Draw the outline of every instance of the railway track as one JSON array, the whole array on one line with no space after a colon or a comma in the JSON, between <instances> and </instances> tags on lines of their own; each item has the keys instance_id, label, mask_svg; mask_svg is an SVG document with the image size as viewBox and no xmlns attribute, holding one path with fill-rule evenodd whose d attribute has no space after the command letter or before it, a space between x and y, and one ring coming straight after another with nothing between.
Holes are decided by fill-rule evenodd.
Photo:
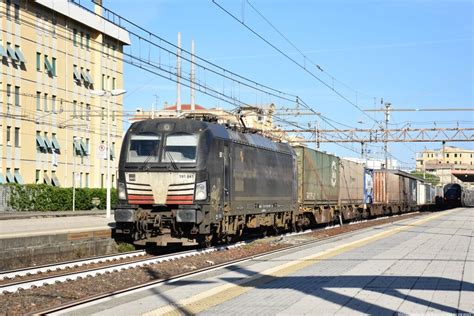
<instances>
[{"instance_id":1,"label":"railway track","mask_svg":"<svg viewBox=\"0 0 474 316\"><path fill-rule=\"evenodd\" d=\"M41 267L8 272L1 275L0 279L4 280L11 277L11 282L8 281L0 286L0 293L13 293L21 289L25 290L30 288L76 280L90 276L94 276L147 265L161 263L167 261L177 260L191 256L195 256L225 249L231 249L245 244L245 241L231 245L185 251L174 254L148 257L120 263L115 263L113 259L117 260L125 258L145 256L147 252L143 251L133 252L135 254L107 256L108 259L102 258L98 258L82 260ZM55 271L61 271L65 272L58 275L52 275L40 276L30 279L15 281L16 277ZM87 265L94 263L110 263L103 266L88 268L79 271L71 272L67 271L68 268Z\"/></svg>"},{"instance_id":2,"label":"railway track","mask_svg":"<svg viewBox=\"0 0 474 316\"><path fill-rule=\"evenodd\" d=\"M51 272L59 271L93 264L97 264L114 261L121 260L129 258L137 257L147 255L146 251L142 250L138 250L125 253L101 256L85 259L81 259L73 260L55 264L49 264L32 267L17 269L10 270L0 273L0 281L4 281L10 279L14 279L19 277L28 276Z\"/></svg>"},{"instance_id":3,"label":"railway track","mask_svg":"<svg viewBox=\"0 0 474 316\"><path fill-rule=\"evenodd\" d=\"M12 279L10 283L0 286L0 305L2 297L9 302L15 296L21 297L27 293L31 297L37 293L38 297L45 297L44 293L60 293L88 289L88 293L82 292L73 299L70 295L64 294L66 298L60 302L43 303L32 309L18 310L22 313L50 313L59 311L134 290L141 289L192 275L262 257L268 255L310 245L328 239L342 237L355 231L361 229L392 222L419 215L416 212L374 221L355 223L357 224L329 227L333 229L319 229L270 237L266 238L269 242L261 242L255 244L266 244L268 246L253 252L248 250L256 247L251 241L224 246L186 251L178 253L144 258L138 251L134 254L138 257L133 262L119 263L112 263L106 266L75 272L67 272L60 275L51 276L33 280L24 280L16 281ZM94 289L115 280L122 280L122 276L137 275L148 269L155 269L160 272L144 282L136 282L129 285L118 282L107 289ZM69 264L80 264L85 261L100 260L97 258L85 260L79 260ZM7 273L20 273L24 274L27 269L20 271L10 271ZM184 269L188 265L192 265L190 269ZM292 242L286 242L295 237ZM38 268L44 270L47 266Z\"/></svg>"},{"instance_id":4,"label":"railway track","mask_svg":"<svg viewBox=\"0 0 474 316\"><path fill-rule=\"evenodd\" d=\"M285 252L304 247L310 246L316 243L336 238L340 238L354 233L359 229L350 229L349 231L313 240L301 242L297 244L289 245L280 249L276 249L253 255L233 260L188 272L182 273L166 278L151 281L137 286L92 296L79 300L67 303L62 305L40 311L40 314L46 314L69 311L79 308L89 303L100 301L122 294L138 290L169 283L185 278L219 269L252 260L257 260L267 256ZM388 216L380 219L375 219L369 221L365 220L353 223L343 227L346 227L369 222L372 227L379 224L381 220L393 220L397 221L403 219L408 216L412 217L420 214L416 213L405 214ZM284 237L296 237L313 233L317 231L321 232L325 230L329 230L341 228L340 224L339 225L329 226L324 229L309 230L301 232L284 234L265 238L277 239Z\"/></svg>"}]
</instances>

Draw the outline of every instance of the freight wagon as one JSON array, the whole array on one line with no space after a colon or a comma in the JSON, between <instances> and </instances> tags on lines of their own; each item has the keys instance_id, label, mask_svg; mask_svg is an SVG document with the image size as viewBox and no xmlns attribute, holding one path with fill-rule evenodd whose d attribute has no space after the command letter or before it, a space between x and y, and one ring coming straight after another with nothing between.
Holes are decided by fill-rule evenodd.
<instances>
[{"instance_id":1,"label":"freight wagon","mask_svg":"<svg viewBox=\"0 0 474 316\"><path fill-rule=\"evenodd\" d=\"M332 222L340 214L336 213L339 199L339 194L340 190L339 185L340 181L339 170L339 157L305 147L299 146L294 148L297 159L297 187L299 208L302 213L303 225L318 224Z\"/></svg>"},{"instance_id":2,"label":"freight wagon","mask_svg":"<svg viewBox=\"0 0 474 316\"><path fill-rule=\"evenodd\" d=\"M365 199L365 182L366 184L365 176L366 174L364 165L341 158L339 162L339 197L338 201L339 209L342 215L343 220L359 219L363 217L368 217L368 213L366 212Z\"/></svg>"},{"instance_id":3,"label":"freight wagon","mask_svg":"<svg viewBox=\"0 0 474 316\"><path fill-rule=\"evenodd\" d=\"M386 215L402 213L412 211L417 209L417 178L405 172L398 170L373 170L372 174L374 186L373 189L373 201L370 207L370 215L375 216Z\"/></svg>"}]
</instances>

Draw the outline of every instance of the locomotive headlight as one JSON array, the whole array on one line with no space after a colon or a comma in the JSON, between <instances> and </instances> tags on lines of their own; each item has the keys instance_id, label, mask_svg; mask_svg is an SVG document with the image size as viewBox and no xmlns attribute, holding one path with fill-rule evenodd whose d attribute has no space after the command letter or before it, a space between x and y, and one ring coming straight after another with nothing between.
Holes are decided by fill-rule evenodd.
<instances>
[{"instance_id":1,"label":"locomotive headlight","mask_svg":"<svg viewBox=\"0 0 474 316\"><path fill-rule=\"evenodd\" d=\"M117 191L118 189L118 199L121 200L125 200L127 199L126 194L126 188L124 183L120 182L118 182Z\"/></svg>"},{"instance_id":2,"label":"locomotive headlight","mask_svg":"<svg viewBox=\"0 0 474 316\"><path fill-rule=\"evenodd\" d=\"M205 200L207 197L207 188L206 181L202 181L204 182L197 183L195 187L195 200Z\"/></svg>"}]
</instances>

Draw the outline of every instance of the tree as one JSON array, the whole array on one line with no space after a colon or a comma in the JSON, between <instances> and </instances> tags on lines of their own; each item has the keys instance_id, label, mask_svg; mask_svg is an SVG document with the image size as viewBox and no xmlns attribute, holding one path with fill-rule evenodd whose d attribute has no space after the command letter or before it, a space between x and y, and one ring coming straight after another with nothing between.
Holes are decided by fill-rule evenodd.
<instances>
[{"instance_id":1,"label":"tree","mask_svg":"<svg viewBox=\"0 0 474 316\"><path fill-rule=\"evenodd\" d=\"M437 176L433 174L426 172L416 171L412 171L411 174L419 178L423 179L434 186L438 185L440 182L440 178Z\"/></svg>"}]
</instances>

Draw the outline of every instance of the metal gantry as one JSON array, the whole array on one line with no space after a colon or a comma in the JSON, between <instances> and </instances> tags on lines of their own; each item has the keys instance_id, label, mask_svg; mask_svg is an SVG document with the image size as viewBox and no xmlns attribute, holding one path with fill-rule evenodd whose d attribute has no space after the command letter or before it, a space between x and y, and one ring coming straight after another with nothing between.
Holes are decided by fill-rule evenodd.
<instances>
[{"instance_id":1,"label":"metal gantry","mask_svg":"<svg viewBox=\"0 0 474 316\"><path fill-rule=\"evenodd\" d=\"M283 130L287 133L316 133L317 138L312 140L304 140L304 142L313 143L363 143L404 142L463 142L474 141L474 128L466 127L458 127L442 128L438 127L432 128L411 128L390 129L300 129ZM302 142L300 139L298 142Z\"/></svg>"}]
</instances>

